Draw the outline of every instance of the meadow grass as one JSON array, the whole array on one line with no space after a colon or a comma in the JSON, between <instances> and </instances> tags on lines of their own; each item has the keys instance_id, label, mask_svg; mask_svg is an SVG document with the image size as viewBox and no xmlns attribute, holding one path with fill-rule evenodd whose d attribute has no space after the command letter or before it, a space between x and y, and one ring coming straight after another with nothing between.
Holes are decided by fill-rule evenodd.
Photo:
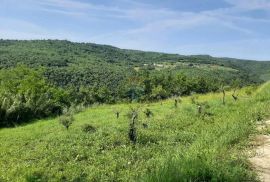
<instances>
[{"instance_id":1,"label":"meadow grass","mask_svg":"<svg viewBox=\"0 0 270 182\"><path fill-rule=\"evenodd\" d=\"M265 84L256 90L252 88L244 88L239 93L239 98L236 102L231 98L231 93L227 93L226 105L222 105L222 93L212 93L194 96L197 103L204 103L203 112L199 114L197 105L192 103L191 97L181 98L182 102L178 104L177 109L174 105L174 98L157 103L141 104L137 103L131 104L104 105L94 106L74 116L75 120L68 130L59 124L58 118L40 120L27 125L10 128L0 129L0 181L137 181L239 181L258 180L250 167L245 152L248 148L248 142L256 133L256 121L269 117L270 105L270 84ZM127 114L131 107L139 107L139 121L137 125L138 139L135 146L128 139L129 121ZM94 128L91 132L85 132L83 128L87 124ZM143 112L148 108L154 115L148 118ZM116 118L115 110L120 111L120 117ZM147 124L147 128L143 127L143 123ZM249 93L251 89L253 94Z\"/></svg>"}]
</instances>

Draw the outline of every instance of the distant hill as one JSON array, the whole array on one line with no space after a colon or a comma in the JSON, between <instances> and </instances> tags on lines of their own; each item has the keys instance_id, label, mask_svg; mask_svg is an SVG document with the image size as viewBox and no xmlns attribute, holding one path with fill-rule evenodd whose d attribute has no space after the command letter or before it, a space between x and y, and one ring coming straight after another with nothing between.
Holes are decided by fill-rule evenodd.
<instances>
[{"instance_id":1,"label":"distant hill","mask_svg":"<svg viewBox=\"0 0 270 182\"><path fill-rule=\"evenodd\" d=\"M183 55L120 49L115 47L88 43L75 43L67 41L55 40L34 40L30 41L0 40L0 103L5 103L0 106L0 126L14 125L14 120L16 123L27 122L33 119L41 118L61 113L68 107L81 105L87 107L97 103L144 102L151 102L169 98L175 98L179 96L193 95L197 93L202 94L210 92L218 92L225 89L233 89L236 91L243 86L252 85L256 85L270 79L270 62L264 62L234 59L230 58L217 58L206 55L183 56Z\"/></svg>"},{"instance_id":2,"label":"distant hill","mask_svg":"<svg viewBox=\"0 0 270 182\"><path fill-rule=\"evenodd\" d=\"M263 80L270 80L270 62L244 60L228 58L217 58L206 55L186 56L175 54L169 54L154 52L148 52L132 50L127 50L105 45L101 45L89 43L75 43L67 41L55 40L39 40L27 41L5 40L0 40L0 67L3 68L13 66L19 63L26 64L32 66L61 67L74 66L86 64L107 64L126 67L142 67L146 65L161 64L165 64L186 63L192 66L191 64L218 66L220 67L229 68L247 73Z\"/></svg>"},{"instance_id":3,"label":"distant hill","mask_svg":"<svg viewBox=\"0 0 270 182\"><path fill-rule=\"evenodd\" d=\"M256 61L227 58L217 58L206 55L185 56L176 54L170 54L154 52L146 52L142 51L121 49L106 45L101 45L90 43L77 43L61 40L34 40L30 41L4 40L0 40L0 69L16 66L18 64L24 64L33 67L44 66L47 70L47 76L59 85L68 85L70 81L76 81L78 83L86 84L85 80L77 77L87 77L89 72L94 73L99 81L111 75L115 74L121 77L125 77L127 73L135 72L140 70L144 70L175 73L180 72L189 76L210 77L216 77L221 79L226 82L238 77L248 83L256 83L268 80L270 79L270 62ZM69 78L64 80L63 77Z\"/></svg>"}]
</instances>

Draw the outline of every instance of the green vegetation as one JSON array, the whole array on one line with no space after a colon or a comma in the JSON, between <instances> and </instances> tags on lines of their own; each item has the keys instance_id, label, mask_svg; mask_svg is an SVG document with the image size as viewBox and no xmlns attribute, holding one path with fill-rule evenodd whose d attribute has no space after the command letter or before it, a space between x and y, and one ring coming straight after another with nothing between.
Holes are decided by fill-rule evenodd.
<instances>
[{"instance_id":1,"label":"green vegetation","mask_svg":"<svg viewBox=\"0 0 270 182\"><path fill-rule=\"evenodd\" d=\"M248 146L249 139L255 132L256 122L269 117L270 97L270 82L258 88L259 83L269 79L270 62L260 62L203 56L188 56L118 49L110 46L54 40L30 41L0 40L0 181L166 181L253 181L257 179L246 159L245 150Z\"/></svg>"},{"instance_id":2,"label":"green vegetation","mask_svg":"<svg viewBox=\"0 0 270 182\"><path fill-rule=\"evenodd\" d=\"M26 121L30 121L34 119L61 114L63 109L76 105L90 106L97 103L142 102L155 101L170 98L176 96L180 96L189 95L193 93L199 93L216 92L223 86L234 86L235 81L239 81L237 87L262 83L263 79L267 80L270 67L270 62L262 62L239 60L224 58L215 58L208 56L185 56L170 54L125 50L109 46L86 43L73 43L68 41L50 40L21 41L9 40L0 40L0 79L1 83L0 100L5 104L0 107L0 125L11 126Z\"/></svg>"},{"instance_id":3,"label":"green vegetation","mask_svg":"<svg viewBox=\"0 0 270 182\"><path fill-rule=\"evenodd\" d=\"M223 93L213 93L202 95L194 94L190 97L183 97L175 108L175 98L149 104L125 104L93 106L80 113L74 115L75 120L69 130L60 125L57 118L42 120L27 125L14 128L0 129L0 178L4 181L115 181L133 181L137 180L150 181L256 181L256 176L248 164L245 151L248 147L248 142L256 132L256 121L269 117L270 103L270 84L268 83L258 88L248 87L236 91L239 99L235 102L232 96L233 92L226 91L226 104L222 103ZM130 123L135 114L130 111L137 111L136 130L137 139L135 144L129 139ZM115 111L122 112L118 119L115 115ZM147 118L148 111L154 114ZM198 112L198 106L201 106L201 112Z\"/></svg>"},{"instance_id":4,"label":"green vegetation","mask_svg":"<svg viewBox=\"0 0 270 182\"><path fill-rule=\"evenodd\" d=\"M59 117L59 123L61 124L68 130L70 126L71 126L74 121L74 118L72 114L68 113L65 114Z\"/></svg>"},{"instance_id":5,"label":"green vegetation","mask_svg":"<svg viewBox=\"0 0 270 182\"><path fill-rule=\"evenodd\" d=\"M43 77L41 70L37 71L21 66L16 68L11 70L8 69L0 70L0 126L11 126L17 124L37 118L42 118L50 116L55 115L61 114L64 107L69 105L65 100L67 96L63 90L59 89L48 83L46 81Z\"/></svg>"}]
</instances>

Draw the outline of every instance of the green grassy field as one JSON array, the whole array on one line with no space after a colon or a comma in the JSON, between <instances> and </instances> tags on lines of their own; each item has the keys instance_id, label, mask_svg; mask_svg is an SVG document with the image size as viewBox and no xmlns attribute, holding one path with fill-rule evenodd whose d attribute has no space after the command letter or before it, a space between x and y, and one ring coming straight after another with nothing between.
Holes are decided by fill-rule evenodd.
<instances>
[{"instance_id":1,"label":"green grassy field","mask_svg":"<svg viewBox=\"0 0 270 182\"><path fill-rule=\"evenodd\" d=\"M136 181L244 181L257 179L249 165L245 151L249 150L249 142L256 133L256 121L262 120L270 116L270 83L257 88L245 88L239 91L239 98L236 102L231 98L231 93L227 93L226 100L226 105L222 105L222 94L211 93L206 95L198 95L182 98L182 102L175 108L173 98L162 102L146 104L126 104L94 106L75 115L75 121L68 130L59 124L58 118L40 120L21 127L0 129L0 181ZM135 146L128 139L129 120L126 115L131 107L139 107L139 120L137 124L138 140ZM83 124L90 124L96 128L95 132L86 133L82 131ZM143 112L148 107L154 114L152 118L147 118ZM203 103L202 115L198 113L198 106L191 101ZM114 110L120 110L120 118L116 119ZM149 128L143 128L143 123L147 124Z\"/></svg>"}]
</instances>

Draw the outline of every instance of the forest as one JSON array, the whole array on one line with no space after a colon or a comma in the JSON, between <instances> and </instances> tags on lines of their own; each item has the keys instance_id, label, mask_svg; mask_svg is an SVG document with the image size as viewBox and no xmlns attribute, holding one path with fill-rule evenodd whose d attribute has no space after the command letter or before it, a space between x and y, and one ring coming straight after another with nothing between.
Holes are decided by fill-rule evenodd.
<instances>
[{"instance_id":1,"label":"forest","mask_svg":"<svg viewBox=\"0 0 270 182\"><path fill-rule=\"evenodd\" d=\"M216 58L204 55L192 56L184 56L180 55L119 49L111 46L88 43L75 43L67 41L53 40L34 40L30 41L0 40L0 100L2 104L0 107L0 126L13 126L20 123L30 121L35 119L62 114L63 110L77 105L90 106L94 104L112 103L149 102L170 98L210 92L221 92L223 87L230 88L240 88L244 86L259 84L267 80L270 68L270 62L262 62L224 58Z\"/></svg>"}]
</instances>

